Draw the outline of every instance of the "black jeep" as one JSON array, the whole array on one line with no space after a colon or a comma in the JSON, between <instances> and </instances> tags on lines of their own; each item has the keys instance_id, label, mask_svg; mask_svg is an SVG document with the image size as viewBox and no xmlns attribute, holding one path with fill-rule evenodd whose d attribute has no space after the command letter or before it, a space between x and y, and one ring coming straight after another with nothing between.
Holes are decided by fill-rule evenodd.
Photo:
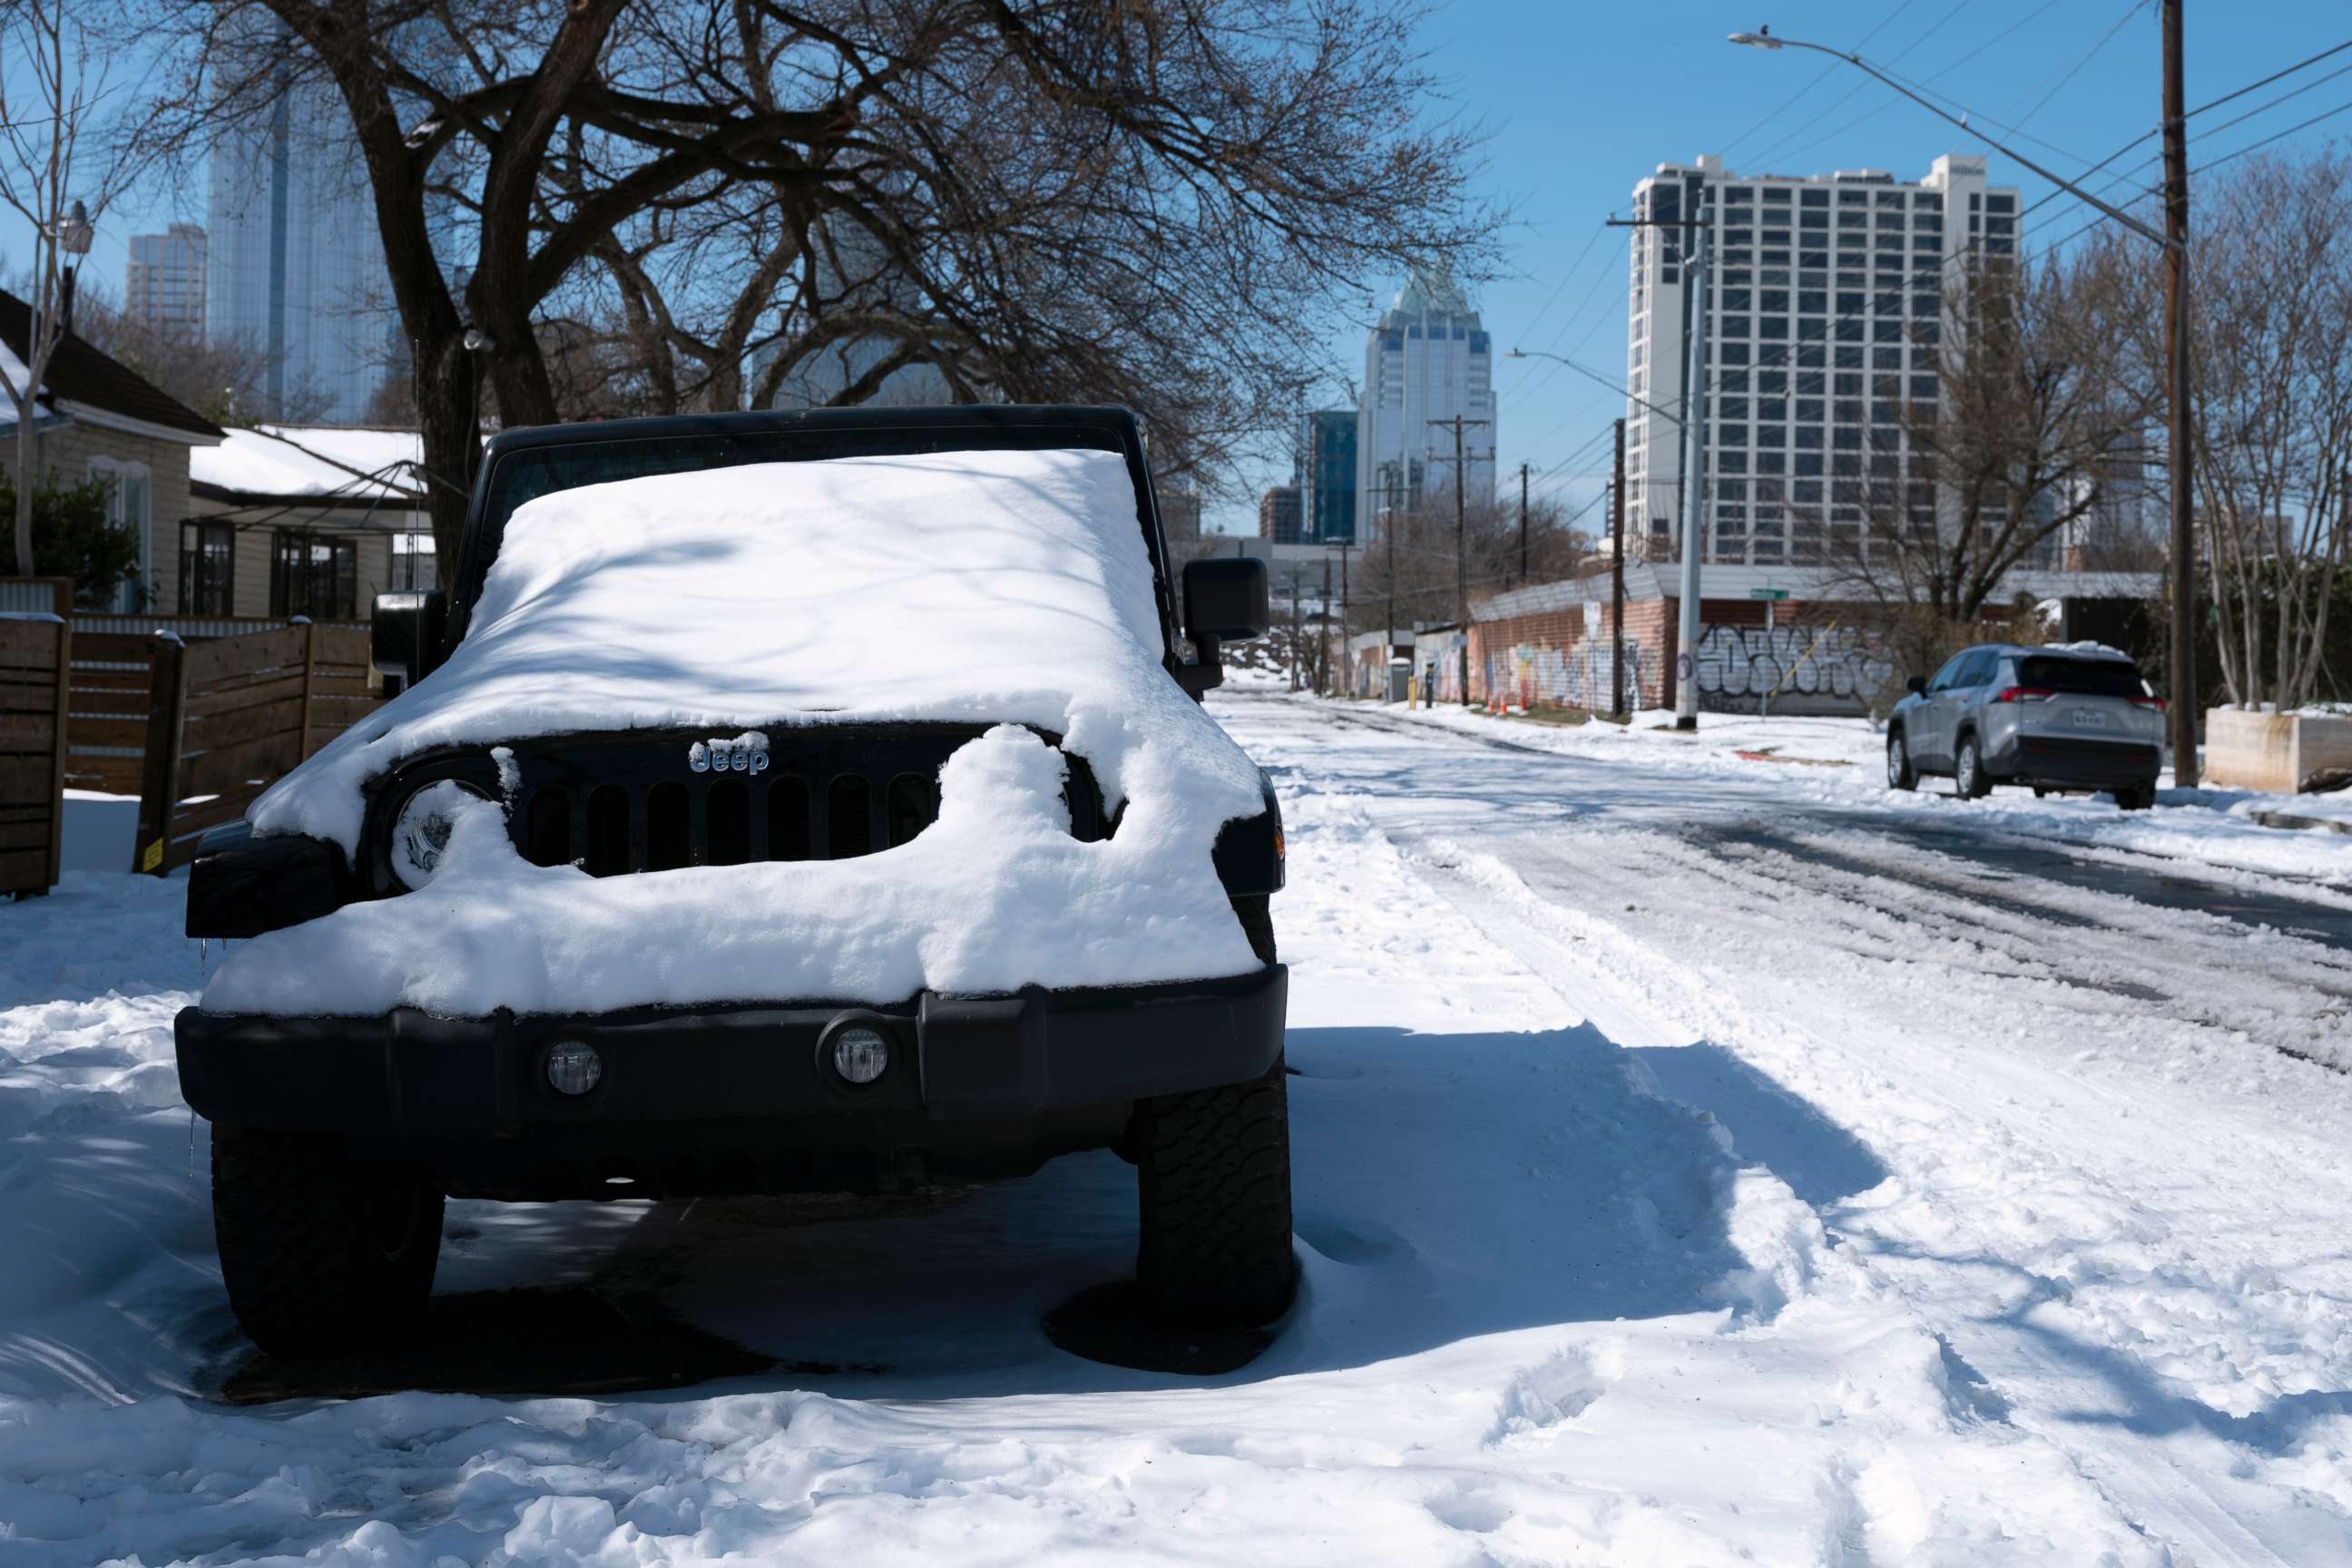
<instances>
[{"instance_id":1,"label":"black jeep","mask_svg":"<svg viewBox=\"0 0 2352 1568\"><path fill-rule=\"evenodd\" d=\"M416 1325L433 1280L446 1195L530 1202L821 1191L866 1193L1030 1173L1058 1153L1110 1148L1139 1169L1139 1296L1148 1310L1174 1322L1241 1326L1279 1316L1294 1290L1283 1045L1287 972L1277 961L1267 904L1284 880L1281 824L1269 785L1259 815L1228 822L1214 842L1214 868L1260 968L1238 975L1178 984L952 996L929 992L850 1006L816 997L560 1015L445 1016L405 1006L362 1018L183 1010L175 1026L185 1100L213 1123L213 1205L224 1280L237 1317L257 1343L278 1353L329 1354L372 1347ZM356 854L329 839L235 824L208 835L189 875L186 932L195 937L248 938L406 891L390 842L404 802L451 779L508 801L508 834L522 859L605 877L785 859L838 859L895 847L930 825L940 763L984 724L825 722L776 714L757 793L682 730L625 729L421 751L370 782ZM1219 642L1263 636L1268 616L1262 563L1208 559L1171 574L1138 426L1116 407L1003 407L697 416L509 431L490 442L472 496L463 551L437 593L380 595L374 605L375 662L390 681L424 683L463 641L511 514L530 500L582 486L753 464L976 451L1095 451L1123 458L1153 577L1165 677L1195 698L1220 680ZM1074 837L1101 840L1119 827L1076 757L1066 791ZM1007 636L1033 635L1010 609Z\"/></svg>"}]
</instances>

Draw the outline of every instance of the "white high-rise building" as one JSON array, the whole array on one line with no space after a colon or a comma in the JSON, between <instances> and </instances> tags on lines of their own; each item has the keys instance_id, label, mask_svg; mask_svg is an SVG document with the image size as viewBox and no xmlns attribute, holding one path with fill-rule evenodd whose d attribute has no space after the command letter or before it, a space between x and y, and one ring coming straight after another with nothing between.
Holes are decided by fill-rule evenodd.
<instances>
[{"instance_id":1,"label":"white high-rise building","mask_svg":"<svg viewBox=\"0 0 2352 1568\"><path fill-rule=\"evenodd\" d=\"M1391 509L1406 510L1454 486L1454 436L1449 421L1461 415L1467 495L1475 500L1491 500L1495 492L1496 410L1492 389L1492 344L1477 315L1447 275L1413 275L1370 335L1356 447L1358 537L1365 537L1365 523Z\"/></svg>"},{"instance_id":2,"label":"white high-rise building","mask_svg":"<svg viewBox=\"0 0 2352 1568\"><path fill-rule=\"evenodd\" d=\"M1976 258L2014 254L2019 201L2015 189L1989 187L1982 156L1940 156L1925 180L1907 184L1873 169L1801 177L1733 175L1716 156L1662 165L1634 189L1634 216L1664 225L1696 218L1712 226L1712 272L1706 320L1705 561L1763 564L1818 558L1824 542L1858 537L1866 508L1900 507L1914 526L1932 528L1949 503L1915 468L1905 416L1933 406L1946 333L1944 281ZM1685 255L1697 241L1691 229L1651 226L1632 230L1626 487L1628 550L1663 560L1679 554L1683 427L1652 410L1680 415L1689 352Z\"/></svg>"},{"instance_id":3,"label":"white high-rise building","mask_svg":"<svg viewBox=\"0 0 2352 1568\"><path fill-rule=\"evenodd\" d=\"M173 222L164 234L134 236L130 242L123 303L124 315L144 329L171 336L201 341L205 333L206 300L207 237L202 226Z\"/></svg>"},{"instance_id":4,"label":"white high-rise building","mask_svg":"<svg viewBox=\"0 0 2352 1568\"><path fill-rule=\"evenodd\" d=\"M330 87L315 82L290 86L278 97L267 120L218 143L211 159L206 331L213 342L243 341L270 355L269 409L237 411L241 416L282 416L289 393L308 388L327 397L326 422L357 422L396 358L398 332L372 197L345 107Z\"/></svg>"}]
</instances>

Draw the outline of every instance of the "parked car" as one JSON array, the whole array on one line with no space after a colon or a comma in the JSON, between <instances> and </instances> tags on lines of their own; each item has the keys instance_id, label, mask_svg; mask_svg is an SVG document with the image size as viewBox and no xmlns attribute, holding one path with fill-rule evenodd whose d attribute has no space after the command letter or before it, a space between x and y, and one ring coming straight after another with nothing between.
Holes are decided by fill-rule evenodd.
<instances>
[{"instance_id":1,"label":"parked car","mask_svg":"<svg viewBox=\"0 0 2352 1568\"><path fill-rule=\"evenodd\" d=\"M2164 700L2154 695L2128 655L2090 643L2042 647L1989 643L1958 652L1930 678L1912 677L1888 723L1886 760L1888 784L1894 789L1911 790L1922 774L1950 775L1960 798L1977 798L2001 784L2032 786L2038 795L2060 792L2108 792L2126 811L2150 807L2163 760Z\"/></svg>"},{"instance_id":2,"label":"parked car","mask_svg":"<svg viewBox=\"0 0 2352 1568\"><path fill-rule=\"evenodd\" d=\"M1282 1312L1294 1289L1284 1039L1286 986L1268 908L1286 874L1273 786L1197 702L1220 679L1219 644L1263 636L1269 614L1263 563L1237 558L1169 563L1137 423L1122 408L997 407L735 414L506 431L488 444L448 592L379 597L375 661L409 688L204 842L188 879L186 931L242 940L175 1027L183 1092L213 1126L212 1195L224 1284L242 1325L272 1352L337 1354L400 1335L421 1321L448 1195L517 1201L896 1189L1026 1173L1058 1154L1110 1148L1138 1167L1140 1303L1174 1323L1255 1324Z\"/></svg>"}]
</instances>

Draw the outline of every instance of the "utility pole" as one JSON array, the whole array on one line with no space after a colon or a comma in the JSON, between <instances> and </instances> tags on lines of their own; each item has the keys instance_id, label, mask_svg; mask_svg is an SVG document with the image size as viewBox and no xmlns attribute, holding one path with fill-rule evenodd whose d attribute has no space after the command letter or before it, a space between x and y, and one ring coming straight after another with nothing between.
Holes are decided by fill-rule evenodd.
<instances>
[{"instance_id":1,"label":"utility pole","mask_svg":"<svg viewBox=\"0 0 2352 1568\"><path fill-rule=\"evenodd\" d=\"M1291 626L1289 670L1289 689L1294 692L1300 690L1300 666L1301 651L1298 573L1295 562L1291 570L1290 594Z\"/></svg>"},{"instance_id":2,"label":"utility pole","mask_svg":"<svg viewBox=\"0 0 2352 1568\"><path fill-rule=\"evenodd\" d=\"M1331 589L1331 563L1327 552L1323 564L1322 594L1318 607L1319 623L1318 686L1318 695L1328 685L1331 663L1330 651L1330 619L1328 610Z\"/></svg>"},{"instance_id":3,"label":"utility pole","mask_svg":"<svg viewBox=\"0 0 2352 1568\"><path fill-rule=\"evenodd\" d=\"M2162 146L2165 172L2167 318L2165 334L2169 389L2168 416L2171 594L2168 662L2175 781L2179 787L2194 787L2200 779L2194 605L2197 582L2191 486L2190 394L2187 252L2189 195L2185 129L2181 0L2161 0Z\"/></svg>"},{"instance_id":4,"label":"utility pole","mask_svg":"<svg viewBox=\"0 0 2352 1568\"><path fill-rule=\"evenodd\" d=\"M1389 503L1381 521L1387 546L1386 596L1387 628L1381 672L1381 701L1389 700L1389 661L1393 660L1396 623L1396 557L1395 553L1396 497L1396 477L1392 468L1387 490Z\"/></svg>"},{"instance_id":5,"label":"utility pole","mask_svg":"<svg viewBox=\"0 0 2352 1568\"><path fill-rule=\"evenodd\" d=\"M1676 668L1676 730L1689 731L1697 729L1696 646L1700 636L1701 575L1706 506L1705 461L1707 284L1711 226L1703 221L1698 228L1695 257L1686 263L1684 290L1690 332L1684 398L1685 450L1681 485L1684 519Z\"/></svg>"},{"instance_id":6,"label":"utility pole","mask_svg":"<svg viewBox=\"0 0 2352 1568\"><path fill-rule=\"evenodd\" d=\"M1519 503L1519 562L1518 584L1525 585L1529 580L1528 531L1528 498L1529 465L1524 460L1520 466L1521 493Z\"/></svg>"},{"instance_id":7,"label":"utility pole","mask_svg":"<svg viewBox=\"0 0 2352 1568\"><path fill-rule=\"evenodd\" d=\"M1624 582L1625 419L1619 416L1614 426L1615 447L1612 515L1612 714L1627 714L1624 664Z\"/></svg>"},{"instance_id":8,"label":"utility pole","mask_svg":"<svg viewBox=\"0 0 2352 1568\"><path fill-rule=\"evenodd\" d=\"M1343 680L1351 696L1354 684L1354 667L1351 643L1352 631L1348 565L1349 552L1352 545L1352 538L1342 542L1340 549L1340 585L1342 609L1340 620L1340 651L1343 663ZM1385 663L1381 679L1385 679Z\"/></svg>"},{"instance_id":9,"label":"utility pole","mask_svg":"<svg viewBox=\"0 0 2352 1568\"><path fill-rule=\"evenodd\" d=\"M1681 400L1684 451L1679 486L1684 519L1675 668L1675 730L1688 731L1697 729L1696 649L1700 634L1701 563L1706 500L1705 463L1707 274L1711 247L1712 217L1696 211L1690 219L1608 219L1610 226L1673 228L1696 231L1696 245L1685 250L1683 282L1687 343L1685 378Z\"/></svg>"},{"instance_id":10,"label":"utility pole","mask_svg":"<svg viewBox=\"0 0 2352 1568\"><path fill-rule=\"evenodd\" d=\"M1459 414L1448 419L1428 421L1431 426L1449 426L1453 428L1457 557L1457 595L1456 614L1460 699L1465 707L1472 703L1468 678L1466 575L1466 463L1464 449L1464 434L1466 426L1486 426L1489 421L1466 419Z\"/></svg>"}]
</instances>

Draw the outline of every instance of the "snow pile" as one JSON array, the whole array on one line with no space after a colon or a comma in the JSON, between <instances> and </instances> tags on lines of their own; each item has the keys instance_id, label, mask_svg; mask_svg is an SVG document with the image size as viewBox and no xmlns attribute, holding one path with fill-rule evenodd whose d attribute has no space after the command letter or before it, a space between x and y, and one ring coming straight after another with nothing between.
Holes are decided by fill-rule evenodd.
<instances>
[{"instance_id":1,"label":"snow pile","mask_svg":"<svg viewBox=\"0 0 2352 1568\"><path fill-rule=\"evenodd\" d=\"M205 992L210 1010L372 1015L403 1004L447 1011L543 1010L766 998L898 1001L924 987L959 992L1177 980L1241 973L1255 963L1212 866L1218 828L1263 808L1255 765L1164 672L1152 577L1123 459L1109 452L967 452L761 466L593 486L529 502L510 521L468 635L442 669L350 731L267 793L249 814L259 832L308 832L357 852L364 783L425 748L625 728L709 726L716 735L758 728L784 748L794 727L864 721L990 720L1001 726L957 753L943 771L940 821L912 843L853 861L710 868L604 881L520 862L491 810L461 823L446 865L427 891L340 912L241 946ZM1061 732L1066 752L1087 758L1120 826L1111 842L1076 843L1060 796L1064 760L1019 725Z\"/></svg>"},{"instance_id":2,"label":"snow pile","mask_svg":"<svg viewBox=\"0 0 2352 1568\"><path fill-rule=\"evenodd\" d=\"M651 876L594 879L574 867L534 867L514 853L500 806L469 800L459 808L439 872L426 887L240 944L204 994L212 1012L374 1016L404 1005L447 1015L602 1011L656 1003L779 998L891 1003L927 989L953 994L1009 993L1027 984L1096 985L1242 973L1256 964L1202 847L1186 836L1150 832L1130 817L1114 841L1084 844L1072 837L1063 791L1066 760L1027 730L1002 724L954 752L942 770L940 820L905 846L852 860L693 868Z\"/></svg>"}]
</instances>

